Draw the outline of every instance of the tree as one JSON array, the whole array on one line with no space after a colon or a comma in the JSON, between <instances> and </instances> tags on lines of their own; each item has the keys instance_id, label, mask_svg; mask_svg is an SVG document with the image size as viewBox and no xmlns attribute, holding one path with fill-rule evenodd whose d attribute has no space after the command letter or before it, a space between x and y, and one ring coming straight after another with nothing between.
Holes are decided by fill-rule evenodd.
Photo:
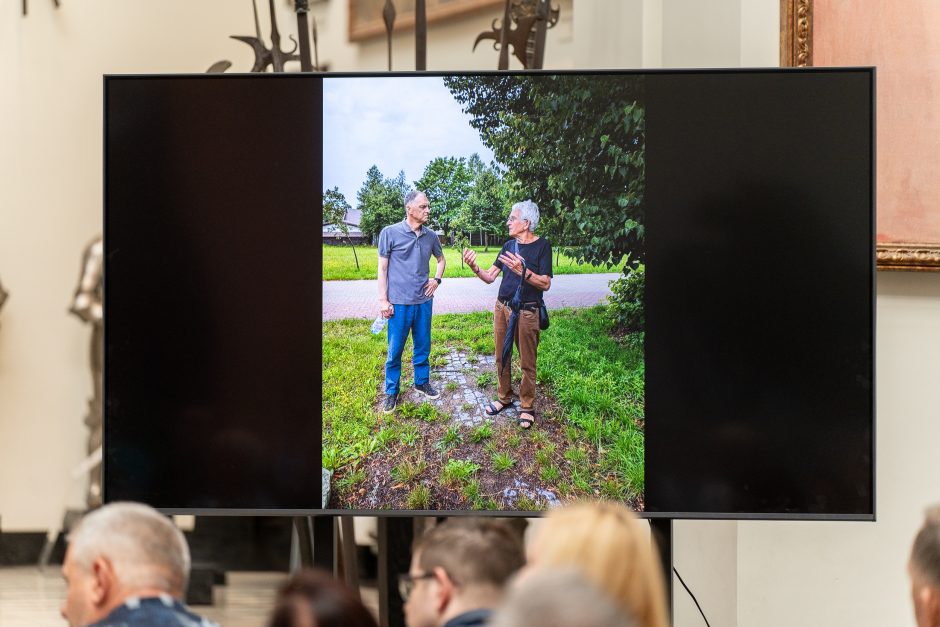
<instances>
[{"instance_id":1,"label":"tree","mask_svg":"<svg viewBox=\"0 0 940 627\"><path fill-rule=\"evenodd\" d=\"M509 204L508 186L504 183L502 174L495 163L485 167L480 161L479 166L471 162L469 164L474 175L470 192L466 199L459 209L454 224L456 229L469 232L478 232L484 245L488 251L488 235L497 235L505 233L504 223Z\"/></svg>"},{"instance_id":2,"label":"tree","mask_svg":"<svg viewBox=\"0 0 940 627\"><path fill-rule=\"evenodd\" d=\"M452 228L452 223L458 216L459 209L470 193L473 181L473 174L465 158L445 157L437 157L429 163L420 179L414 183L416 188L426 193L431 205L430 223L434 226L441 229L446 237L450 235Z\"/></svg>"},{"instance_id":3,"label":"tree","mask_svg":"<svg viewBox=\"0 0 940 627\"><path fill-rule=\"evenodd\" d=\"M374 240L385 226L401 221L404 216L404 196L408 189L408 185L402 170L395 179L386 179L376 165L372 165L366 173L366 178L357 194L357 205L361 212L361 219L360 228L364 234L370 237Z\"/></svg>"},{"instance_id":4,"label":"tree","mask_svg":"<svg viewBox=\"0 0 940 627\"><path fill-rule=\"evenodd\" d=\"M512 179L519 182L519 200L529 197L539 205L543 218L541 229L560 245L569 244L575 258L598 265L613 265L644 258L645 123L642 77L550 75L528 76L447 76L444 83L471 118L471 123Z\"/></svg>"},{"instance_id":5,"label":"tree","mask_svg":"<svg viewBox=\"0 0 940 627\"><path fill-rule=\"evenodd\" d=\"M349 226L346 221L346 216L351 207L337 187L325 191L323 195L323 224L335 226L344 236L352 249L357 270L359 270L359 264L354 245L349 234Z\"/></svg>"}]
</instances>

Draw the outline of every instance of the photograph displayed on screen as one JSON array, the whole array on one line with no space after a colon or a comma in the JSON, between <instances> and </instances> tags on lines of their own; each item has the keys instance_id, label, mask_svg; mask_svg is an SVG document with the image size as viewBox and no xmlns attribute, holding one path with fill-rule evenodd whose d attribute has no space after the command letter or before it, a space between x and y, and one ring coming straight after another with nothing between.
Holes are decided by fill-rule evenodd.
<instances>
[{"instance_id":1,"label":"photograph displayed on screen","mask_svg":"<svg viewBox=\"0 0 940 627\"><path fill-rule=\"evenodd\" d=\"M645 104L643 75L538 75L381 76L325 77L323 81L323 154L322 463L332 473L329 509L460 510L535 511L580 498L604 497L643 511L645 430L644 275Z\"/></svg>"}]
</instances>

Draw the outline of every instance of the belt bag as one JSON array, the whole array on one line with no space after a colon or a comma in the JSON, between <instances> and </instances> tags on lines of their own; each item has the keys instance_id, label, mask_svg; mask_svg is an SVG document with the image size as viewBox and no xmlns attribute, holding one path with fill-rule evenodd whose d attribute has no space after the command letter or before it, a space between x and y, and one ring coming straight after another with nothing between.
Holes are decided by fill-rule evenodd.
<instances>
[{"instance_id":1,"label":"belt bag","mask_svg":"<svg viewBox=\"0 0 940 627\"><path fill-rule=\"evenodd\" d=\"M548 329L550 324L548 311L546 306L544 302L540 296L538 308L539 322L539 326L540 330L544 330Z\"/></svg>"}]
</instances>

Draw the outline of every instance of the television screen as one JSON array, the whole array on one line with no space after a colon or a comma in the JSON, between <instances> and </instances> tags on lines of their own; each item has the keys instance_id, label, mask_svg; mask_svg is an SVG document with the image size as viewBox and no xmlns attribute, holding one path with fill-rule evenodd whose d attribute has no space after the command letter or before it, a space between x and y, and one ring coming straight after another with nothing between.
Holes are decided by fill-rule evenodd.
<instances>
[{"instance_id":1,"label":"television screen","mask_svg":"<svg viewBox=\"0 0 940 627\"><path fill-rule=\"evenodd\" d=\"M873 396L874 70L813 70L365 74L214 76L114 76L105 78L106 419L105 424L105 497L146 501L167 511L404 513L481 512L524 515L582 498L614 498L647 517L872 518L874 513Z\"/></svg>"}]
</instances>

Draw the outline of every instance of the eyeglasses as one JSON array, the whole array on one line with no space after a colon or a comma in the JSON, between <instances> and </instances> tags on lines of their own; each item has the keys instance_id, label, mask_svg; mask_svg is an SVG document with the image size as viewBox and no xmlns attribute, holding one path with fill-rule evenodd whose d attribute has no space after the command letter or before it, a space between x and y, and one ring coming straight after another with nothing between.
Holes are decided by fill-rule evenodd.
<instances>
[{"instance_id":1,"label":"eyeglasses","mask_svg":"<svg viewBox=\"0 0 940 627\"><path fill-rule=\"evenodd\" d=\"M416 575L412 575L409 573L404 574L399 574L398 579L398 589L401 596L404 601L407 601L414 589L418 580L434 578L434 573L424 573Z\"/></svg>"}]
</instances>

